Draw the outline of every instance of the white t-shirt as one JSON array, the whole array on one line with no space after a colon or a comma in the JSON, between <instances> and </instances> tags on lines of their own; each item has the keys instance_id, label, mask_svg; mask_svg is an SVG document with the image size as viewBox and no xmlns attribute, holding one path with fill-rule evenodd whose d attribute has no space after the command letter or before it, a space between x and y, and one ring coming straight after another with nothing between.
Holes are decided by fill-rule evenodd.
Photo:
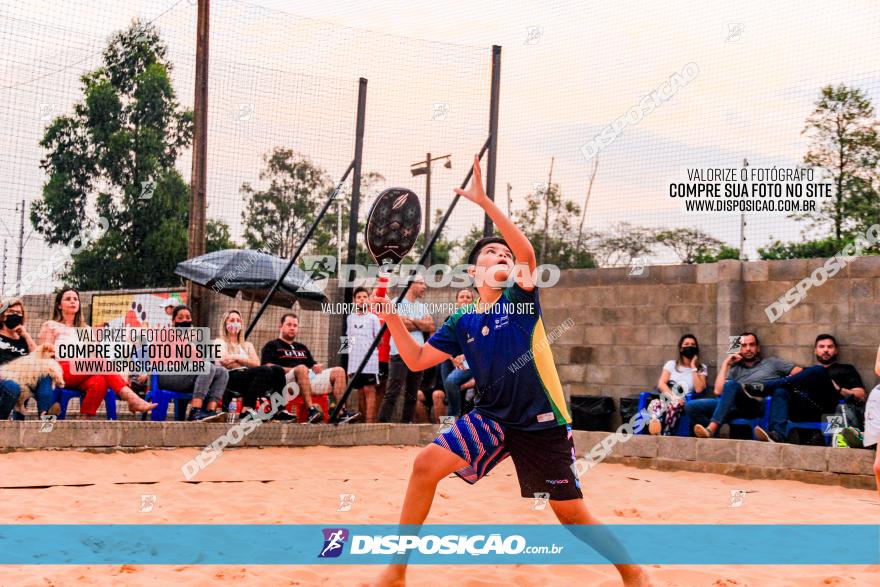
<instances>
[{"instance_id":1,"label":"white t-shirt","mask_svg":"<svg viewBox=\"0 0 880 587\"><path fill-rule=\"evenodd\" d=\"M404 298L398 300L396 310L399 315L415 320L420 320L428 316L427 307L422 301L411 301ZM418 330L408 332L419 344L424 344L425 340L424 333ZM390 346L390 355L399 355L399 351L393 337L391 337Z\"/></svg>"},{"instance_id":2,"label":"white t-shirt","mask_svg":"<svg viewBox=\"0 0 880 587\"><path fill-rule=\"evenodd\" d=\"M373 313L353 313L348 316L346 334L347 334L349 355L348 360L348 372L354 374L381 328L380 319ZM366 374L378 374L379 370L378 351L374 350L363 371Z\"/></svg>"},{"instance_id":3,"label":"white t-shirt","mask_svg":"<svg viewBox=\"0 0 880 587\"><path fill-rule=\"evenodd\" d=\"M694 369L689 367L676 367L676 363L673 359L664 364L663 369L670 374L669 380L670 384L674 382L679 384L689 393L694 391L694 384L693 377ZM708 372L706 364L701 364L698 371L700 375L707 375Z\"/></svg>"}]
</instances>

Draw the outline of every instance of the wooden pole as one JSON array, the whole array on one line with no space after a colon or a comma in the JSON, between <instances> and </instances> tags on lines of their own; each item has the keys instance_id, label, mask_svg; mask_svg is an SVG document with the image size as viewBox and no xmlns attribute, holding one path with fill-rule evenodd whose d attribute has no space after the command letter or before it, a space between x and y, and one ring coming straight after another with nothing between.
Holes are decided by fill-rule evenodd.
<instances>
[{"instance_id":1,"label":"wooden pole","mask_svg":"<svg viewBox=\"0 0 880 587\"><path fill-rule=\"evenodd\" d=\"M206 249L206 199L207 143L208 77L209 49L209 0L198 0L194 109L193 145L187 257L191 259L204 254ZM194 324L206 327L207 312L203 302L203 289L189 281L187 285L187 300L192 310Z\"/></svg>"}]
</instances>

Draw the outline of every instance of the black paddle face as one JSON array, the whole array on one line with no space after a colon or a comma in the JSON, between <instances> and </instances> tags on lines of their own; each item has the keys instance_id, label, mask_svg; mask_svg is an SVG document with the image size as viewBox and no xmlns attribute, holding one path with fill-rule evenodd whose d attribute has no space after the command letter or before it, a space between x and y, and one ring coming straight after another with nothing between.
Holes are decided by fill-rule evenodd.
<instances>
[{"instance_id":1,"label":"black paddle face","mask_svg":"<svg viewBox=\"0 0 880 587\"><path fill-rule=\"evenodd\" d=\"M421 206L417 195L410 190L403 188L390 188L383 191L374 201L366 221L366 245L369 253L379 265L397 264L407 255L414 245L420 232L421 224Z\"/></svg>"}]
</instances>

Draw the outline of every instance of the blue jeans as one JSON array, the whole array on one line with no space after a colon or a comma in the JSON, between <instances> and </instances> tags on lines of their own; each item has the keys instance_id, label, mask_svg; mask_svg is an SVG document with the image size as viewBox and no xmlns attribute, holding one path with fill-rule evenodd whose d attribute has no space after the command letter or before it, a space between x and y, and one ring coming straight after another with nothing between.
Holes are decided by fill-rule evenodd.
<instances>
[{"instance_id":1,"label":"blue jeans","mask_svg":"<svg viewBox=\"0 0 880 587\"><path fill-rule=\"evenodd\" d=\"M6 379L0 381L0 420L7 420L21 393L21 386L13 380ZM31 390L37 401L38 413L46 412L54 402L54 387L51 379L48 375L39 379L35 387ZM18 420L24 420L24 415L17 412L13 412L13 419Z\"/></svg>"},{"instance_id":2,"label":"blue jeans","mask_svg":"<svg viewBox=\"0 0 880 587\"><path fill-rule=\"evenodd\" d=\"M819 421L825 413L833 413L841 396L834 386L826 368L821 365L814 365L796 374L771 380L765 383L765 387L773 387L771 410L770 431L784 438L789 418L796 421Z\"/></svg>"},{"instance_id":3,"label":"blue jeans","mask_svg":"<svg viewBox=\"0 0 880 587\"><path fill-rule=\"evenodd\" d=\"M443 382L448 404L448 414L457 418L461 416L461 386L472 378L470 369L457 369L453 365L451 371L444 378Z\"/></svg>"},{"instance_id":4,"label":"blue jeans","mask_svg":"<svg viewBox=\"0 0 880 587\"><path fill-rule=\"evenodd\" d=\"M691 400L685 404L685 410L692 423L705 426L714 421L719 428L730 420L741 418L757 418L763 413L764 407L763 402L759 402L749 398L742 393L740 384L732 380L726 380L721 396L717 398Z\"/></svg>"}]
</instances>

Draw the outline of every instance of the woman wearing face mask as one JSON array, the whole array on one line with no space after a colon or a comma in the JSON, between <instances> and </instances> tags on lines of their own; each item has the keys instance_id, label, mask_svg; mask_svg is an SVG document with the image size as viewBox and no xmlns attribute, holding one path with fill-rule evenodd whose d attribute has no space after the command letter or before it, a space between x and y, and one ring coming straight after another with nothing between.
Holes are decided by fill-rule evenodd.
<instances>
[{"instance_id":1,"label":"woman wearing face mask","mask_svg":"<svg viewBox=\"0 0 880 587\"><path fill-rule=\"evenodd\" d=\"M227 390L239 393L242 398L243 407L255 408L257 398L276 392L280 393L286 383L284 368L277 366L261 366L259 358L252 343L243 339L243 324L240 312L233 309L226 313L221 322L220 337L213 342L220 346L220 365L229 371ZM285 411L280 411L275 415L275 419L292 420L294 416ZM228 399L224 399L224 403L228 403Z\"/></svg>"},{"instance_id":2,"label":"woman wearing face mask","mask_svg":"<svg viewBox=\"0 0 880 587\"><path fill-rule=\"evenodd\" d=\"M126 401L131 412L138 413L151 410L156 404L149 403L142 399L130 388L126 379L117 373L85 374L72 374L70 360L59 360L66 387L83 391L85 395L81 403L80 412L87 419L95 415L109 388L120 398ZM64 344L78 344L79 338L76 333L76 328L87 328L82 316L82 311L78 292L70 287L61 289L56 295L53 307L53 317L42 325L38 338L40 343L54 345L58 355L58 346Z\"/></svg>"},{"instance_id":3,"label":"woman wearing face mask","mask_svg":"<svg viewBox=\"0 0 880 587\"><path fill-rule=\"evenodd\" d=\"M27 355L36 350L37 344L25 327L25 310L21 299L16 298L3 303L0 308L5 308L0 315L0 365ZM31 387L31 392L36 399L38 411L40 415L46 414L55 415L59 413L60 407L58 403L53 403L54 392L51 377L45 376L39 379L36 385ZM16 381L9 379L4 380L0 379L0 420L7 420L21 392L21 385ZM23 415L17 412L13 412L13 419L24 419Z\"/></svg>"},{"instance_id":4,"label":"woman wearing face mask","mask_svg":"<svg viewBox=\"0 0 880 587\"><path fill-rule=\"evenodd\" d=\"M184 393L192 393L191 407L186 419L188 421L212 421L222 419L224 415L216 410L221 401L229 379L229 372L225 367L209 362L207 372L199 374L189 374L185 373L169 374L159 373L158 378L158 385L162 389ZM185 305L178 305L173 310L171 316L171 326L175 328L189 328L193 327L191 310ZM188 340L182 339L169 344L176 346L190 344ZM172 350L171 355L175 357L184 356L180 352Z\"/></svg>"},{"instance_id":5,"label":"woman wearing face mask","mask_svg":"<svg viewBox=\"0 0 880 587\"><path fill-rule=\"evenodd\" d=\"M657 386L659 391L671 400L664 411L660 399L654 399L649 403L648 408L651 418L648 426L650 434L655 435L661 434L666 435L674 434L684 407L684 400L681 396L688 393L702 394L707 388L707 368L705 364L699 363L699 347L696 337L692 334L685 334L679 339L677 360L669 360L664 365ZM672 385L678 387L683 393L676 394L672 389Z\"/></svg>"}]
</instances>

